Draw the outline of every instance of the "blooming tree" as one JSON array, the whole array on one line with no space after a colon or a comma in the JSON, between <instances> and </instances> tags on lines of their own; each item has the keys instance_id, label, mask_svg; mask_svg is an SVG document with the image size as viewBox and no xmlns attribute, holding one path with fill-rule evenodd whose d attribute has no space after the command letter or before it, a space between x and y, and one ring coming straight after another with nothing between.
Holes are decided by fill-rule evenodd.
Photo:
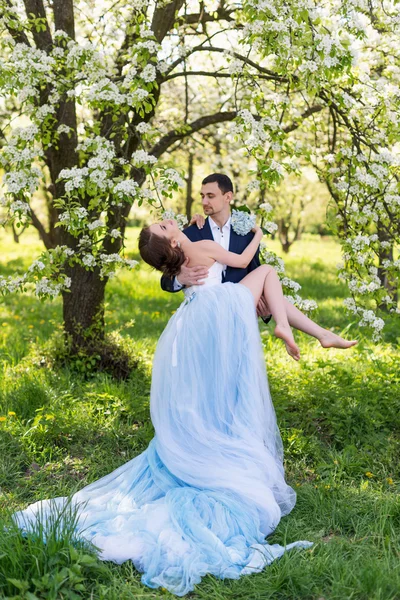
<instances>
[{"instance_id":1,"label":"blooming tree","mask_svg":"<svg viewBox=\"0 0 400 600\"><path fill-rule=\"evenodd\" d=\"M399 251L400 235L400 147L400 60L398 50L400 39L400 3L383 0L294 0L287 2L276 0L248 0L244 5L246 22L242 37L242 43L264 58L265 72L274 82L264 87L262 93L253 96L253 103L242 110L235 131L257 161L260 185L273 186L288 173L296 172L304 160L314 165L321 179L328 187L332 202L331 219L342 242L344 261L339 267L340 277L347 282L351 296L346 302L347 307L360 317L360 324L372 326L376 337L385 323L376 314L372 307L384 306L397 313L397 292L400 269ZM243 63L238 69L237 78L249 79L253 67Z\"/></svg>"},{"instance_id":2,"label":"blooming tree","mask_svg":"<svg viewBox=\"0 0 400 600\"><path fill-rule=\"evenodd\" d=\"M176 141L213 123L234 118L235 114L222 112L197 118L194 122L178 121L173 129L152 136L150 123L160 101L162 84L168 82L168 74L185 59L177 50L180 43L161 45L175 29L193 28L205 18L212 21L231 16L225 13L212 16L194 11L177 18L185 0L161 2L82 2L70 0L54 0L50 6L41 0L1 0L1 38L0 87L5 108L9 110L10 120L4 125L0 164L5 172L3 179L4 195L1 201L6 211L6 222L18 225L30 221L38 230L46 250L21 277L0 278L0 289L3 293L26 289L33 285L38 297L52 297L62 293L65 330L72 338L73 348L78 349L102 337L104 330L104 292L107 281L119 265L134 267L135 263L124 258L122 254L126 220L133 203L149 202L157 205L184 181L174 169L160 167L157 160ZM47 222L40 221L32 206L32 197L41 189L47 190ZM149 187L142 187L147 178L151 181Z\"/></svg>"},{"instance_id":3,"label":"blooming tree","mask_svg":"<svg viewBox=\"0 0 400 600\"><path fill-rule=\"evenodd\" d=\"M273 187L288 173L297 173L301 162L312 163L329 188L344 249L344 262L340 275L348 281L352 296L347 305L378 331L382 324L368 305L370 298L395 310L395 281L399 272L397 253L400 215L398 157L399 68L396 47L398 43L399 5L387 0L248 0L230 5L226 0L186 3L182 0L120 2L63 0L0 0L1 22L0 90L10 118L3 131L0 165L5 172L3 203L9 223L31 223L37 228L47 250L21 277L0 279L0 289L6 293L34 285L38 296L63 295L64 326L76 349L104 334L104 287L118 265L135 266L123 257L123 242L127 217L134 202L161 205L182 182L181 175L169 166L161 167L160 158L184 139L217 123L234 121L232 132L256 162L254 185ZM31 197L44 188L48 197L46 222L41 221L32 207ZM268 206L264 203L264 223L269 232L276 228ZM266 249L263 257L281 270L281 261ZM178 110L173 98L179 88L183 92L182 110ZM213 94L215 110L207 112L209 95Z\"/></svg>"}]
</instances>

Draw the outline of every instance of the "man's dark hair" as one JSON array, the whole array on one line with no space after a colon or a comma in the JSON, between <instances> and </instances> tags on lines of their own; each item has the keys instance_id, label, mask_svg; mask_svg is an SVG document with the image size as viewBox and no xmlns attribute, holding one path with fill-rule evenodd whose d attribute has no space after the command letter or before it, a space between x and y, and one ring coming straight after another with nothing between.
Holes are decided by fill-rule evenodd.
<instances>
[{"instance_id":1,"label":"man's dark hair","mask_svg":"<svg viewBox=\"0 0 400 600\"><path fill-rule=\"evenodd\" d=\"M210 183L216 183L223 194L225 194L228 192L233 192L233 184L231 180L227 175L219 173L214 173L209 175L203 179L202 184L203 185Z\"/></svg>"}]
</instances>

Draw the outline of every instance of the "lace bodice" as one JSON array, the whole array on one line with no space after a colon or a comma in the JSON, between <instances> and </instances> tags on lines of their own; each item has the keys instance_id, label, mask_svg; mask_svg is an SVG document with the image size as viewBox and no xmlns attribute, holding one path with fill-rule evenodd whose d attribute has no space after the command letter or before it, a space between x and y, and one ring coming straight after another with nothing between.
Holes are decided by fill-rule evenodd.
<instances>
[{"instance_id":1,"label":"lace bodice","mask_svg":"<svg viewBox=\"0 0 400 600\"><path fill-rule=\"evenodd\" d=\"M201 285L195 285L185 288L184 291L185 296L188 297L192 296L193 292L198 292L208 287L216 285L221 284L222 278L223 265L217 262L215 262L209 269L208 275L207 279L203 280L205 282Z\"/></svg>"}]
</instances>

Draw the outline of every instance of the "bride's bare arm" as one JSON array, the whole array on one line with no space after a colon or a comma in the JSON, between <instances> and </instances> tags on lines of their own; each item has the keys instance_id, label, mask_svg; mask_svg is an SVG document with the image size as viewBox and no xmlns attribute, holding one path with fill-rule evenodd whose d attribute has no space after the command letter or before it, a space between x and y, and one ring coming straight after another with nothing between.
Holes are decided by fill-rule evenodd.
<instances>
[{"instance_id":1,"label":"bride's bare arm","mask_svg":"<svg viewBox=\"0 0 400 600\"><path fill-rule=\"evenodd\" d=\"M254 236L252 240L241 254L234 253L224 249L216 242L209 240L204 240L202 243L202 247L209 257L222 264L225 264L232 267L241 268L245 268L250 263L256 252L263 235L260 228L256 227L254 231Z\"/></svg>"}]
</instances>

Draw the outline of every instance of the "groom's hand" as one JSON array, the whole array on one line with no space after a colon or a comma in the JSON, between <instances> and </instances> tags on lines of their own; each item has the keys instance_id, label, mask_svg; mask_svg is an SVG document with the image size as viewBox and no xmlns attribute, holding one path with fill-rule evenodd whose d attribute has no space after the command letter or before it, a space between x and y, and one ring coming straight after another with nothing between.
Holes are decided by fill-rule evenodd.
<instances>
[{"instance_id":1,"label":"groom's hand","mask_svg":"<svg viewBox=\"0 0 400 600\"><path fill-rule=\"evenodd\" d=\"M201 285L205 282L201 281L207 277L208 273L208 268L203 266L199 266L191 267L188 266L189 258L186 258L177 277L179 284L186 286L197 285Z\"/></svg>"},{"instance_id":2,"label":"groom's hand","mask_svg":"<svg viewBox=\"0 0 400 600\"><path fill-rule=\"evenodd\" d=\"M263 317L265 318L271 315L268 305L263 295L262 295L259 300L257 307L257 316L259 317Z\"/></svg>"}]
</instances>

